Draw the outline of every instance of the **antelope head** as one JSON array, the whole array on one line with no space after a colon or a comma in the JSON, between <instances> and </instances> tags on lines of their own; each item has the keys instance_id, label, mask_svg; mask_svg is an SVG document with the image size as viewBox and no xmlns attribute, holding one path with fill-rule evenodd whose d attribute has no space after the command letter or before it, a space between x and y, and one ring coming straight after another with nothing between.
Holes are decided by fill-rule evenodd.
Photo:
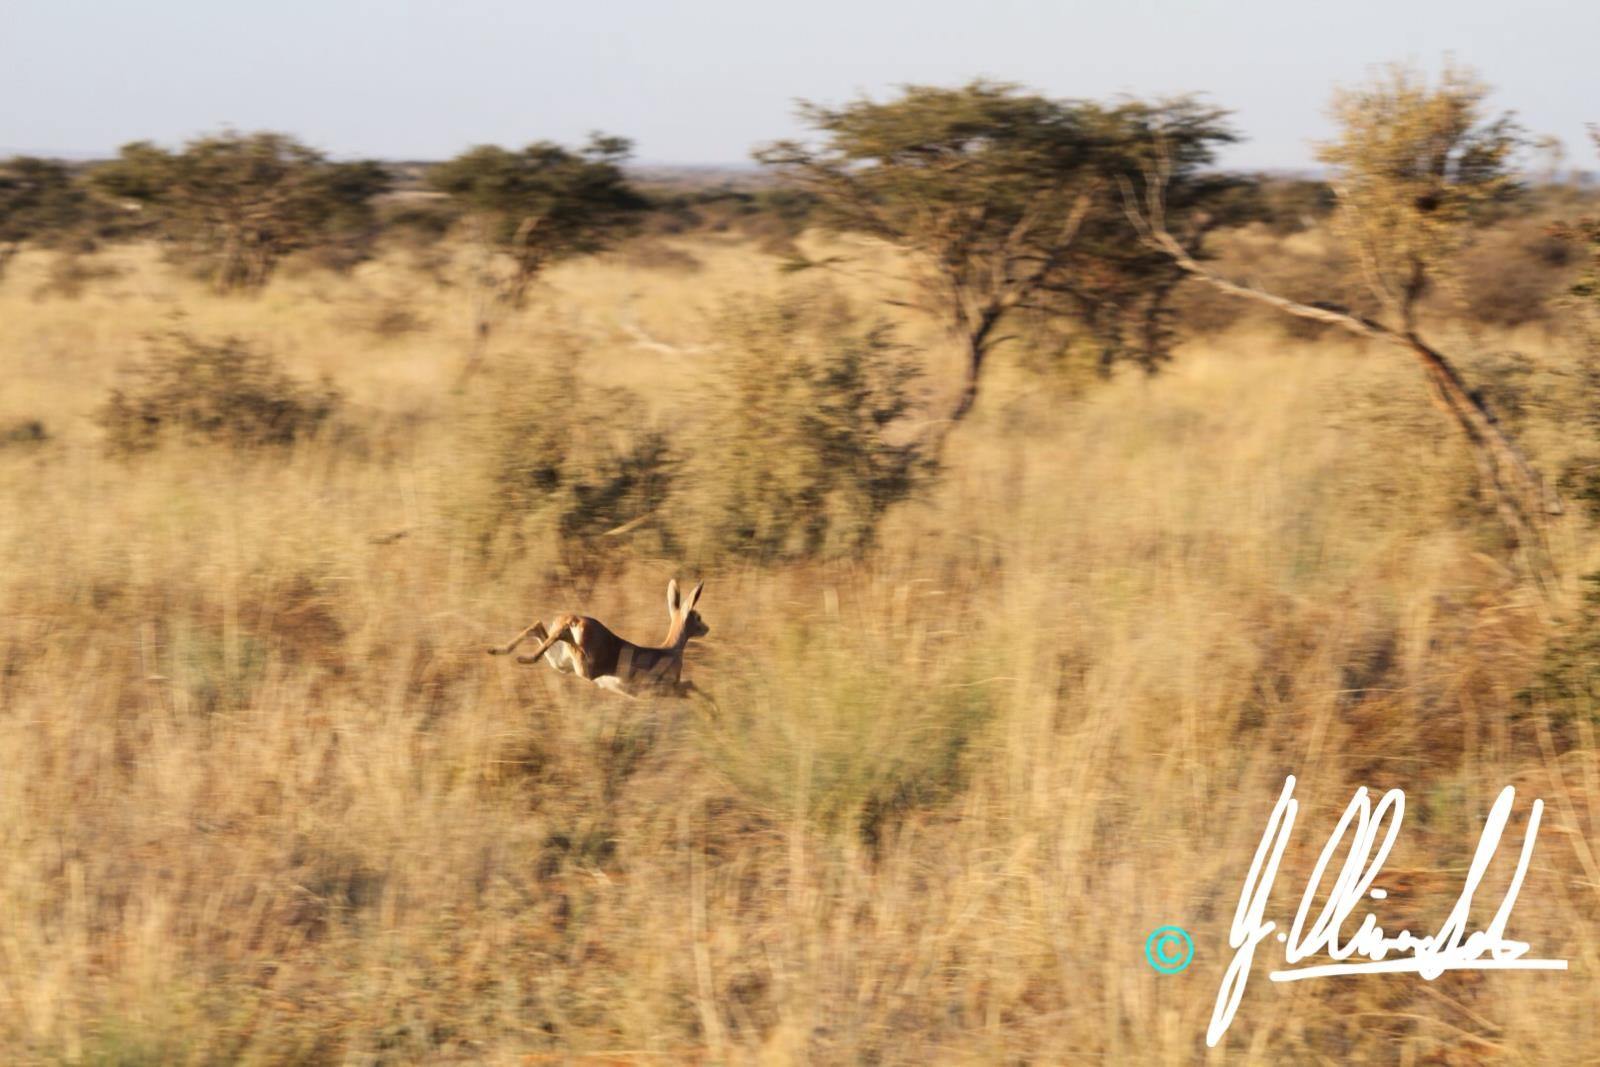
<instances>
[{"instance_id":1,"label":"antelope head","mask_svg":"<svg viewBox=\"0 0 1600 1067\"><path fill-rule=\"evenodd\" d=\"M710 628L695 609L705 583L699 582L686 597L680 596L678 583L674 580L669 581L667 596L670 621L668 644L686 644L688 640L709 634Z\"/></svg>"}]
</instances>

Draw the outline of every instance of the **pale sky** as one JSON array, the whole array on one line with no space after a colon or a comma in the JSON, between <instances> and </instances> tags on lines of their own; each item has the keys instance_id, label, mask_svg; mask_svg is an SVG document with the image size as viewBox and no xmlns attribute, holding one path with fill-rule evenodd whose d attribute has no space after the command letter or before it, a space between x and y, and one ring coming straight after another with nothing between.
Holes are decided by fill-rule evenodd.
<instances>
[{"instance_id":1,"label":"pale sky","mask_svg":"<svg viewBox=\"0 0 1600 1067\"><path fill-rule=\"evenodd\" d=\"M1332 85L1360 80L1373 64L1406 59L1436 70L1447 53L1478 70L1533 132L1561 137L1572 165L1596 166L1583 126L1600 118L1600 0L1039 0L813 0L785 5L754 0L453 0L0 0L0 151L103 155L133 138L170 144L223 127L284 130L335 156L438 159L480 142L518 146L542 138L574 143L595 129L631 137L641 163L742 163L754 144L796 133L794 99L839 103L864 93L881 97L905 82L952 85L980 76L1012 81L1060 98L1199 91L1231 110L1247 140L1223 159L1236 167L1302 167L1312 164L1310 141L1327 133L1323 112Z\"/></svg>"}]
</instances>

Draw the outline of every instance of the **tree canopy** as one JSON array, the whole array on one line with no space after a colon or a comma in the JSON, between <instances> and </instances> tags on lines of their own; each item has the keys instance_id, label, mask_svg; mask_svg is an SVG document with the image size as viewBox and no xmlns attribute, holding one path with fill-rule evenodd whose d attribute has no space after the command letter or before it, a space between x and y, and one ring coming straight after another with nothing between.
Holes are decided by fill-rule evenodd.
<instances>
[{"instance_id":1,"label":"tree canopy","mask_svg":"<svg viewBox=\"0 0 1600 1067\"><path fill-rule=\"evenodd\" d=\"M18 155L0 163L0 273L25 242L36 241L51 242L75 230L84 217L87 196L75 182L69 167L56 161Z\"/></svg>"},{"instance_id":2,"label":"tree canopy","mask_svg":"<svg viewBox=\"0 0 1600 1067\"><path fill-rule=\"evenodd\" d=\"M980 375L1004 319L1019 309L1071 316L1101 341L1108 361L1134 353L1150 364L1163 356L1165 339L1158 329L1132 329L1161 320L1165 295L1181 275L1165 258L1140 247L1115 201L1115 178L1144 160L1157 131L1171 148L1174 198L1201 200L1211 189L1199 173L1212 159L1215 146L1233 140L1222 112L1188 97L1154 104L1130 100L1111 105L1048 99L1007 84L977 81L958 88L911 86L886 103L863 98L837 109L803 103L800 116L822 137L819 145L784 140L759 150L756 156L819 198L821 220L832 228L865 233L908 249L915 257L922 307L944 319L967 344L967 375L952 418L964 417L976 397Z\"/></svg>"},{"instance_id":3,"label":"tree canopy","mask_svg":"<svg viewBox=\"0 0 1600 1067\"><path fill-rule=\"evenodd\" d=\"M481 222L491 243L512 257L517 270L505 295L512 303L522 303L529 283L546 265L564 257L600 251L630 227L648 203L630 184L621 166L632 150L628 140L595 134L584 148L575 151L545 140L515 151L492 145L477 146L428 172L430 187L451 197L461 208Z\"/></svg>"},{"instance_id":4,"label":"tree canopy","mask_svg":"<svg viewBox=\"0 0 1600 1067\"><path fill-rule=\"evenodd\" d=\"M1467 238L1468 226L1482 205L1509 197L1518 189L1507 164L1521 140L1510 114L1491 116L1484 111L1488 88L1468 71L1448 66L1435 87L1412 69L1392 65L1366 85L1336 91L1330 110L1339 130L1335 139L1319 147L1318 157L1335 169L1336 227L1363 268L1365 281L1396 325L1411 329L1416 305L1432 280L1449 273Z\"/></svg>"},{"instance_id":5,"label":"tree canopy","mask_svg":"<svg viewBox=\"0 0 1600 1067\"><path fill-rule=\"evenodd\" d=\"M219 290L250 289L264 285L281 259L289 253L372 224L371 199L388 188L389 178L383 167L375 162L335 163L291 137L273 132L239 133L230 131L193 140L176 153L144 141L124 145L116 160L96 168L91 180L108 195L139 203L152 212L155 225L200 264L202 270Z\"/></svg>"}]
</instances>

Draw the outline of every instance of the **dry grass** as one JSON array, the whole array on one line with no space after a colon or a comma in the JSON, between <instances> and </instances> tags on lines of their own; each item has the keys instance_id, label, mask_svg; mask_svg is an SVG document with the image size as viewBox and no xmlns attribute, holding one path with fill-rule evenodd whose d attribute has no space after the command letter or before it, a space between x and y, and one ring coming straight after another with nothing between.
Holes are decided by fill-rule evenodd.
<instances>
[{"instance_id":1,"label":"dry grass","mask_svg":"<svg viewBox=\"0 0 1600 1067\"><path fill-rule=\"evenodd\" d=\"M0 294L0 422L39 419L49 438L0 452L0 1036L8 1062L217 1063L593 1062L1184 1063L1199 1061L1237 890L1285 773L1299 774L1304 811L1274 906L1283 915L1352 786L1405 787L1412 812L1387 876L1393 925L1436 923L1454 898L1482 812L1507 782L1550 806L1512 932L1571 973L1364 977L1275 987L1258 972L1225 1049L1227 1062L1582 1063L1598 1048L1595 835L1600 826L1600 764L1588 729L1549 742L1515 701L1573 587L1544 601L1497 561L1493 523L1470 504L1471 465L1404 362L1327 343L1238 335L1186 348L1168 376L1118 380L1067 403L1019 368L1000 365L977 415L957 434L937 489L892 511L875 553L856 561L706 573L710 638L690 650L688 675L717 695L721 715L607 698L551 673L489 660L480 650L578 595L546 579L550 545L491 567L458 520L486 385L452 392L469 325L466 298L390 264L282 279L257 299L216 299L133 248L77 299L31 297L44 260L20 260ZM497 325L492 360L582 350L593 384L634 383L667 423L697 404L696 351L729 295L782 291L777 262L733 241L682 242L696 272L602 259L562 267L525 314ZM306 379L329 374L378 449L318 439L269 456L177 444L128 463L106 458L92 417L125 363L174 325L201 337L242 336ZM657 637L674 560L635 555L581 604L635 638ZM1199 949L1189 972L1162 978L1143 963L1144 935L1167 922L1187 926ZM1593 537L1574 519L1553 536L1564 574L1594 568ZM1533 418L1526 439L1549 470L1574 446L1559 422ZM905 324L936 375L952 357L922 323ZM415 315L403 331L369 327L401 298ZM1552 374L1567 356L1549 347L1537 354Z\"/></svg>"}]
</instances>

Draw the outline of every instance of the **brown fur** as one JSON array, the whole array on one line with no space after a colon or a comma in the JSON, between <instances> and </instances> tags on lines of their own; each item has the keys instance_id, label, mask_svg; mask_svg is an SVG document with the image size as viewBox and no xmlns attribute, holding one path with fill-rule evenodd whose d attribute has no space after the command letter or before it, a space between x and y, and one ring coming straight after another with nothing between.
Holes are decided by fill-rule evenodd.
<instances>
[{"instance_id":1,"label":"brown fur","mask_svg":"<svg viewBox=\"0 0 1600 1067\"><path fill-rule=\"evenodd\" d=\"M668 585L669 631L663 644L651 646L627 642L593 617L567 614L556 617L548 626L536 621L505 645L487 649L490 655L507 655L531 636L540 642L533 652L518 657L518 663L533 663L542 658L556 671L574 674L599 686L632 698L647 692L685 697L696 690L693 683L681 680L684 650L691 639L710 633L695 607L705 583L698 584L687 597L681 599L675 579Z\"/></svg>"}]
</instances>

